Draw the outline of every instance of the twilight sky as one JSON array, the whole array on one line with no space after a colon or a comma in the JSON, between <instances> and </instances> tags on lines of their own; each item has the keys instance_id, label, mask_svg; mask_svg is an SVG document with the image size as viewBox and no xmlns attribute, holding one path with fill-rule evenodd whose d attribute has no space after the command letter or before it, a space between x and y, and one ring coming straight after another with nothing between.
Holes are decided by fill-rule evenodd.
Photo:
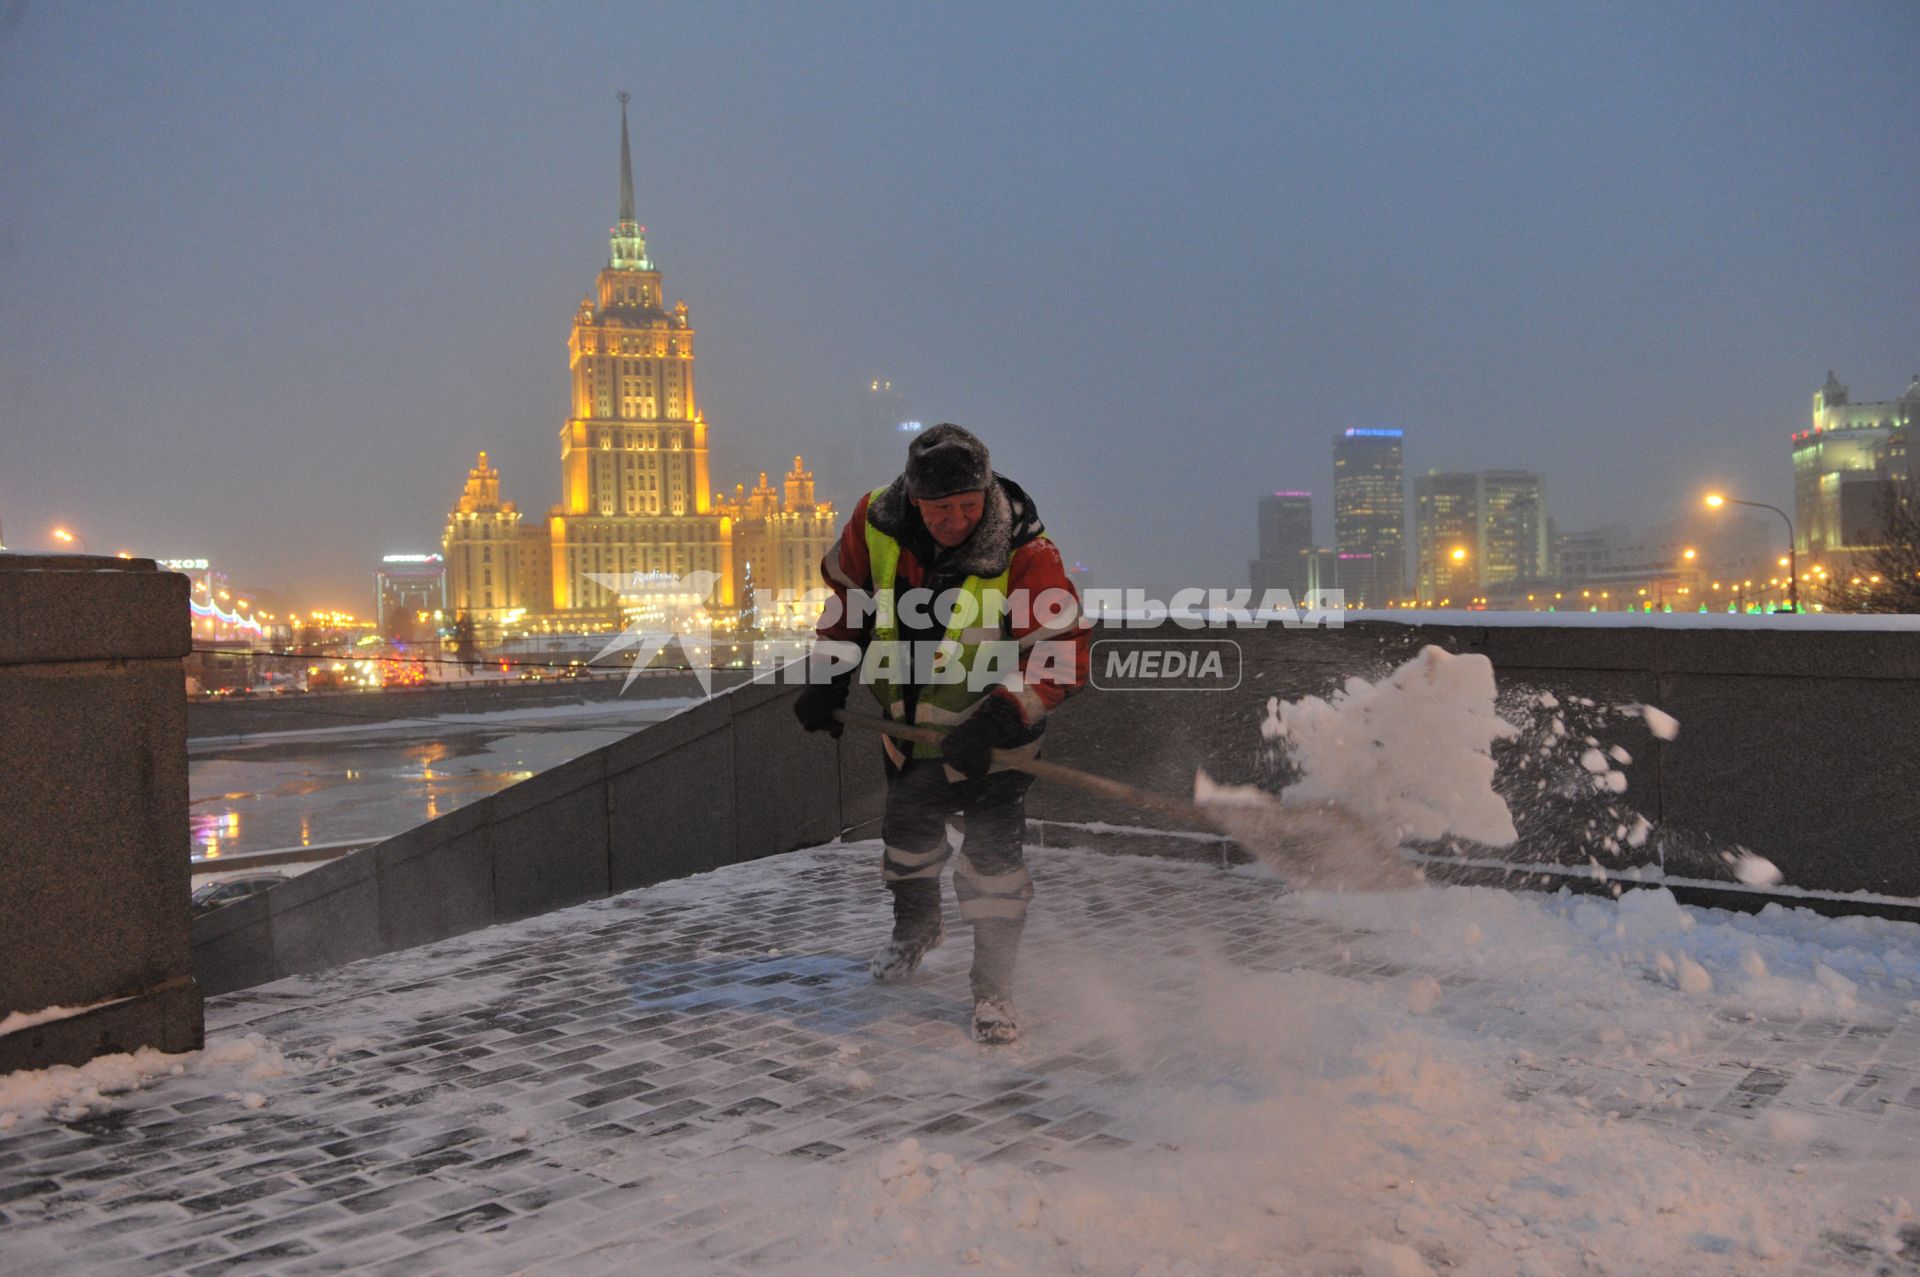
<instances>
[{"instance_id":1,"label":"twilight sky","mask_svg":"<svg viewBox=\"0 0 1920 1277\"><path fill-rule=\"evenodd\" d=\"M841 506L899 469L904 443L868 422L866 384L890 376L916 416L974 428L1098 583L1242 584L1262 491L1310 488L1329 535L1332 437L1347 426L1404 427L1409 469L1542 469L1560 528L1671 518L1710 484L1790 506L1788 439L1829 367L1862 399L1893 399L1920 365L1920 4L1885 3L1064 5L95 3L0 0L0 526L10 549L41 550L64 522L96 551L211 558L243 586L291 591L291 603L371 611L371 573L381 553L433 548L476 449L495 454L507 495L536 518L557 499L569 316L604 261L617 203L618 89L632 90L637 206L668 296L689 301L718 487L805 457Z\"/></svg>"}]
</instances>

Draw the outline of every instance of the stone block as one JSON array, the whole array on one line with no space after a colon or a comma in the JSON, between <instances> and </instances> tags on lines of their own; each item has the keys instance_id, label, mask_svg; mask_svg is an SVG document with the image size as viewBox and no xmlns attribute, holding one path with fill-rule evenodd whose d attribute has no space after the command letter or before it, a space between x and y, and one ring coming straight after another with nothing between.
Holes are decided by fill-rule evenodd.
<instances>
[{"instance_id":1,"label":"stone block","mask_svg":"<svg viewBox=\"0 0 1920 1277\"><path fill-rule=\"evenodd\" d=\"M745 860L833 840L840 832L838 756L831 736L803 732L791 714L791 702L796 693L781 689L751 688L733 696L736 712L732 720L734 766L732 793L719 800L732 803L735 813L735 858Z\"/></svg>"},{"instance_id":2,"label":"stone block","mask_svg":"<svg viewBox=\"0 0 1920 1277\"><path fill-rule=\"evenodd\" d=\"M1660 672L1777 677L1920 680L1920 630L1824 630L1781 625L1765 628L1662 630Z\"/></svg>"},{"instance_id":3,"label":"stone block","mask_svg":"<svg viewBox=\"0 0 1920 1277\"><path fill-rule=\"evenodd\" d=\"M662 721L645 725L627 737L603 747L600 751L607 774L612 775L649 762L723 727L731 718L731 712L725 700L715 698L691 706Z\"/></svg>"},{"instance_id":4,"label":"stone block","mask_svg":"<svg viewBox=\"0 0 1920 1277\"><path fill-rule=\"evenodd\" d=\"M733 863L737 858L733 802L734 739L729 716L708 717L709 731L684 740L672 751L615 771L607 782L611 859L611 891L617 893Z\"/></svg>"},{"instance_id":5,"label":"stone block","mask_svg":"<svg viewBox=\"0 0 1920 1277\"><path fill-rule=\"evenodd\" d=\"M0 899L6 902L7 924L0 931L0 1012L89 1003L164 982L188 967L187 781L184 742L184 695L178 661L101 661L0 666L0 758L6 761L5 799L0 805Z\"/></svg>"},{"instance_id":6,"label":"stone block","mask_svg":"<svg viewBox=\"0 0 1920 1277\"><path fill-rule=\"evenodd\" d=\"M0 1036L0 1076L15 1070L63 1064L78 1067L101 1055L129 1053L146 1046L171 1054L197 1050L203 1045L204 1008L202 990L192 978L181 977L166 985L62 1019L47 1022Z\"/></svg>"},{"instance_id":7,"label":"stone block","mask_svg":"<svg viewBox=\"0 0 1920 1277\"><path fill-rule=\"evenodd\" d=\"M841 836L851 836L848 831L877 825L885 810L885 774L882 749L878 739L864 732L848 731L836 743L836 759L839 782L839 819Z\"/></svg>"},{"instance_id":8,"label":"stone block","mask_svg":"<svg viewBox=\"0 0 1920 1277\"><path fill-rule=\"evenodd\" d=\"M155 571L154 563L84 556L0 555L0 773L6 777L0 807L0 1015L59 1007L95 1007L81 1015L0 1038L6 1068L82 1062L97 1050L198 1042L202 1026L200 995L191 975L184 680L179 659L191 647L185 578Z\"/></svg>"},{"instance_id":9,"label":"stone block","mask_svg":"<svg viewBox=\"0 0 1920 1277\"><path fill-rule=\"evenodd\" d=\"M375 859L370 849L335 860L260 893L267 902L273 936L276 978L325 969L384 952L380 936L379 885Z\"/></svg>"},{"instance_id":10,"label":"stone block","mask_svg":"<svg viewBox=\"0 0 1920 1277\"><path fill-rule=\"evenodd\" d=\"M194 918L191 926L193 971L205 994L214 995L265 983L277 977L268 892L256 893Z\"/></svg>"},{"instance_id":11,"label":"stone block","mask_svg":"<svg viewBox=\"0 0 1920 1277\"><path fill-rule=\"evenodd\" d=\"M594 751L485 799L493 823L487 838L492 853L494 921L515 920L609 894L607 791L602 751Z\"/></svg>"},{"instance_id":12,"label":"stone block","mask_svg":"<svg viewBox=\"0 0 1920 1277\"><path fill-rule=\"evenodd\" d=\"M0 554L0 665L125 659L176 660L191 651L188 577L156 570L154 561L85 556Z\"/></svg>"},{"instance_id":13,"label":"stone block","mask_svg":"<svg viewBox=\"0 0 1920 1277\"><path fill-rule=\"evenodd\" d=\"M1606 671L1652 670L1659 667L1665 637L1672 632L1654 628L1561 626L1522 627L1497 625L1485 627L1458 627L1443 632L1450 640L1439 643L1449 651L1487 655L1498 670L1537 670Z\"/></svg>"},{"instance_id":14,"label":"stone block","mask_svg":"<svg viewBox=\"0 0 1920 1277\"><path fill-rule=\"evenodd\" d=\"M365 853L373 856L379 882L380 932L382 947L391 950L409 948L491 925L495 917L491 823L483 804L473 804L383 842Z\"/></svg>"},{"instance_id":15,"label":"stone block","mask_svg":"<svg viewBox=\"0 0 1920 1277\"><path fill-rule=\"evenodd\" d=\"M1902 896L1920 896L1916 795L1920 795L1920 682L1679 674L1663 678L1659 704L1681 721L1680 736L1663 750L1661 785L1664 823L1709 835L1716 845L1742 845L1774 861L1793 885L1843 892L1859 890Z\"/></svg>"}]
</instances>

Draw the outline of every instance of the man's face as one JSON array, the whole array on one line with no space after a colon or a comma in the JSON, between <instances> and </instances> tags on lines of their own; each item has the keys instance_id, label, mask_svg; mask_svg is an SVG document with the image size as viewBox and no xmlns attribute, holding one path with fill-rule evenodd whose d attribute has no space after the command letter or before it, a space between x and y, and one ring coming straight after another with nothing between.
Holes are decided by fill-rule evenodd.
<instances>
[{"instance_id":1,"label":"man's face","mask_svg":"<svg viewBox=\"0 0 1920 1277\"><path fill-rule=\"evenodd\" d=\"M913 499L924 524L937 543L944 548L952 548L961 544L968 538L983 517L985 504L985 491L976 490L931 500Z\"/></svg>"}]
</instances>

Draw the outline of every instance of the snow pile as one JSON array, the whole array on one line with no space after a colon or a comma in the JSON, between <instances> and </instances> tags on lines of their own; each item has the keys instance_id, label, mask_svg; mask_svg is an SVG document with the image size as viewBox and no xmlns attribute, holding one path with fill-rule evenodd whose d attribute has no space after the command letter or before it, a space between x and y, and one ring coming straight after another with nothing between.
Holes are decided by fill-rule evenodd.
<instances>
[{"instance_id":1,"label":"snow pile","mask_svg":"<svg viewBox=\"0 0 1920 1277\"><path fill-rule=\"evenodd\" d=\"M1292 704L1270 699L1261 732L1268 741L1283 744L1301 777L1283 794L1287 803L1337 802L1378 819L1397 842L1409 839L1432 840L1453 835L1496 846L1510 845L1518 835L1507 805L1494 791L1493 743L1517 736L1517 729L1497 714L1491 661L1478 654L1454 655L1430 645L1377 684L1355 676L1329 698L1308 697Z\"/></svg>"},{"instance_id":2,"label":"snow pile","mask_svg":"<svg viewBox=\"0 0 1920 1277\"><path fill-rule=\"evenodd\" d=\"M867 1156L842 1178L829 1221L803 1240L877 1270L1281 1274L1305 1272L1530 1274L1592 1272L1751 1273L1813 1245L1858 1188L1838 1174L1866 1156L1843 1113L1784 1107L1734 1110L1734 1121L1754 1123L1753 1157L1729 1158L1662 1115L1716 1105L1725 1091L1675 1062L1709 1058L1728 1018L1752 1014L1843 1016L1861 1024L1899 1014L1920 976L1920 927L1874 919L1830 919L1775 907L1758 916L1684 908L1658 888L1616 899L1438 887L1418 894L1289 893L1274 904L1274 928L1335 925L1365 942L1349 959L1419 961L1406 975L1354 980L1311 970L1250 972L1195 932L1140 972L1053 968L1035 1019L1056 1043L1094 1033L1141 1082L1103 1106L1131 1146L1104 1154L1076 1148L1070 1173L1046 1175L970 1162L929 1137Z\"/></svg>"},{"instance_id":3,"label":"snow pile","mask_svg":"<svg viewBox=\"0 0 1920 1277\"><path fill-rule=\"evenodd\" d=\"M169 1055L152 1048L100 1057L81 1067L59 1065L43 1070L21 1070L0 1076L0 1132L13 1128L20 1120L50 1116L65 1122L114 1107L114 1096L143 1089L163 1078L193 1075L218 1087L232 1088L231 1095L250 1108L264 1107L267 1098L259 1091L241 1088L244 1083L274 1079L305 1071L309 1066L284 1056L276 1046L256 1032L213 1042L200 1051Z\"/></svg>"},{"instance_id":4,"label":"snow pile","mask_svg":"<svg viewBox=\"0 0 1920 1277\"><path fill-rule=\"evenodd\" d=\"M1634 889L1615 900L1587 895L1512 893L1490 888L1449 888L1424 894L1415 910L1405 894L1347 898L1314 892L1302 904L1316 915L1373 932L1372 947L1393 959L1416 963L1437 976L1496 977L1527 1003L1533 1023L1578 1036L1616 1025L1640 1050L1662 1039L1684 1044L1711 1014L1795 1019L1810 1016L1879 1025L1909 1010L1920 984L1920 927L1867 916L1831 918L1770 903L1759 915L1681 906L1665 888ZM1686 1009L1661 996L1661 988L1700 999L1699 1010Z\"/></svg>"}]
</instances>

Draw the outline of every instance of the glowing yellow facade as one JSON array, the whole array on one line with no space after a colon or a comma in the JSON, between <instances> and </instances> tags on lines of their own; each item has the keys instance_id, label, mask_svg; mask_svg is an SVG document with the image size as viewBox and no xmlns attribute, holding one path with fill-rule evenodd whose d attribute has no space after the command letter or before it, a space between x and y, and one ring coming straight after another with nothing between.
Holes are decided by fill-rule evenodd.
<instances>
[{"instance_id":1,"label":"glowing yellow facade","mask_svg":"<svg viewBox=\"0 0 1920 1277\"><path fill-rule=\"evenodd\" d=\"M464 613L472 618L478 631L496 634L517 618L523 603L520 574L521 515L512 503L499 500L499 472L489 464L488 454L482 451L449 518L443 537L447 593L453 615Z\"/></svg>"},{"instance_id":2,"label":"glowing yellow facade","mask_svg":"<svg viewBox=\"0 0 1920 1277\"><path fill-rule=\"evenodd\" d=\"M742 504L715 505L710 480L708 429L697 398L694 337L685 301L665 305L660 274L648 256L644 229L635 219L625 94L622 103L620 215L611 235L610 261L574 314L569 340L570 406L560 437L563 500L550 511L544 524L521 528L511 506L499 507L497 472L489 471L476 498L474 477L461 501L488 499L517 525L511 534L480 523L482 541L469 547L467 526L457 511L447 533L450 609L494 621L515 608L519 629L586 631L617 629L623 621L620 599L603 578L713 572L719 581L707 603L711 612L730 614L749 603L748 590L771 586L750 580L735 534ZM813 503L812 478L795 460L786 509L753 514L748 538L754 559L766 563L778 556L782 582L800 547L817 545L803 590L826 547L817 534L822 519L832 535L832 505ZM507 593L487 604L485 559L469 557L502 535L521 548ZM793 498L796 474L804 478L804 502ZM471 567L455 572L456 546Z\"/></svg>"},{"instance_id":3,"label":"glowing yellow facade","mask_svg":"<svg viewBox=\"0 0 1920 1277\"><path fill-rule=\"evenodd\" d=\"M780 491L772 487L764 471L751 493L739 484L732 498L716 495L713 506L732 520L735 560L738 565L742 608L752 608L751 620L755 627L768 632L811 631L820 608L806 599L821 585L819 566L837 533L837 514L832 504L815 500L814 478L797 455Z\"/></svg>"}]
</instances>

